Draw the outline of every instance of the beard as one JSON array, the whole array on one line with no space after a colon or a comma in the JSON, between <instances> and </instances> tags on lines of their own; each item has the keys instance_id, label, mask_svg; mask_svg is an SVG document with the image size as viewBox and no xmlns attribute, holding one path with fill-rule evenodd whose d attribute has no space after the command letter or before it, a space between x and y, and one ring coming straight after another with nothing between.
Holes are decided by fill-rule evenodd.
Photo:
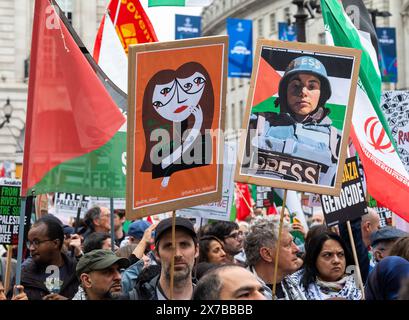
<instances>
[{"instance_id":1,"label":"beard","mask_svg":"<svg viewBox=\"0 0 409 320\"><path fill-rule=\"evenodd\" d=\"M117 283L115 283L103 296L103 300L117 300L121 297L122 293L122 289L119 291L112 291L112 287L115 285L117 285Z\"/></svg>"},{"instance_id":2,"label":"beard","mask_svg":"<svg viewBox=\"0 0 409 320\"><path fill-rule=\"evenodd\" d=\"M177 282L186 281L190 276L191 278L192 268L191 266L187 264L185 268L181 270L174 271L174 279L175 285ZM170 281L170 273L171 275L170 268L171 270L170 264L167 269L165 271L165 275L167 280Z\"/></svg>"}]
</instances>

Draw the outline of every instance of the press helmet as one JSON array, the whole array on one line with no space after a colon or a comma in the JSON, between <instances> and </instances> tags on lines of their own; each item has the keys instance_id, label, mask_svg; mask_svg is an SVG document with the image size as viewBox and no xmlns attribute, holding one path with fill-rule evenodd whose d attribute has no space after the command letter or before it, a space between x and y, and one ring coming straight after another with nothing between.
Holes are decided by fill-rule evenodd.
<instances>
[{"instance_id":1,"label":"press helmet","mask_svg":"<svg viewBox=\"0 0 409 320\"><path fill-rule=\"evenodd\" d=\"M288 109L287 98L287 90L289 81L292 76L297 73L304 73L311 74L319 78L321 84L320 95L318 106L324 106L326 102L330 97L332 92L326 69L324 65L317 59L313 57L309 56L301 56L291 61L287 67L283 76L279 84L279 103L282 111L286 112L291 111Z\"/></svg>"}]
</instances>

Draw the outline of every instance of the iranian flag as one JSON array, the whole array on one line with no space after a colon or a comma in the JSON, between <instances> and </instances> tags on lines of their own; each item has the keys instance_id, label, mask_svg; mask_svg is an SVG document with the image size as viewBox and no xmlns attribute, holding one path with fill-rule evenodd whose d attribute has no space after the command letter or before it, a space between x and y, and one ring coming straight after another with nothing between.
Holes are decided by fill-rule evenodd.
<instances>
[{"instance_id":1,"label":"iranian flag","mask_svg":"<svg viewBox=\"0 0 409 320\"><path fill-rule=\"evenodd\" d=\"M123 157L116 135L118 130L124 123L125 119L119 108L126 106L126 99L109 80L94 61L55 2L47 0L36 0L31 52L31 56L23 168L22 196L34 195L57 191L107 197L125 197L125 177L122 171Z\"/></svg>"},{"instance_id":2,"label":"iranian flag","mask_svg":"<svg viewBox=\"0 0 409 320\"><path fill-rule=\"evenodd\" d=\"M407 221L409 221L409 211L405 202L409 197L409 177L394 147L388 127L380 109L381 87L381 77L378 65L376 49L376 41L373 25L370 29L370 16L361 0L351 0L343 1L344 8L338 0L322 0L321 5L326 31L336 46L350 47L362 50L362 57L360 69L358 87L352 121L351 137L363 164L366 176L368 192L378 201ZM353 18L354 22L350 19L346 12Z\"/></svg>"},{"instance_id":3,"label":"iranian flag","mask_svg":"<svg viewBox=\"0 0 409 320\"><path fill-rule=\"evenodd\" d=\"M141 43L154 42L158 41L156 34L152 25L139 0L131 0L125 1L115 0L111 0L107 8L107 12L102 19L95 41L93 57L98 64L106 74L123 92L127 93L127 82L128 64L127 55L129 45Z\"/></svg>"},{"instance_id":4,"label":"iranian flag","mask_svg":"<svg viewBox=\"0 0 409 320\"><path fill-rule=\"evenodd\" d=\"M149 7L158 6L206 6L210 5L213 1L214 0L150 0L148 1L148 5Z\"/></svg>"}]
</instances>

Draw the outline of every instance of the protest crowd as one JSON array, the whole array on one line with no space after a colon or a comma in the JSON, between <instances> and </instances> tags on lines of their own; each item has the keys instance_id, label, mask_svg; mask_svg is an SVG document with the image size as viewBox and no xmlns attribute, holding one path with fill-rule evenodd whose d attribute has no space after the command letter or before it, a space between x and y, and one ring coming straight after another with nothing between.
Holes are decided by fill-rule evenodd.
<instances>
[{"instance_id":1,"label":"protest crowd","mask_svg":"<svg viewBox=\"0 0 409 320\"><path fill-rule=\"evenodd\" d=\"M175 239L173 300L234 300L238 299L319 300L337 299L354 300L409 300L409 234L390 226L380 227L379 215L371 208L368 213L352 222L355 242L359 257L360 276L365 285L363 293L359 286L346 225L328 228L323 221L314 221L311 215L308 233L298 222L291 223L284 219L281 237L278 244L280 214L267 215L264 211L252 212L244 222L249 226L244 232L235 221L213 221L196 228L189 218L175 217ZM76 235L74 226L65 225L53 214L45 214L34 223L29 230L21 276L21 285L14 287L12 278L8 291L4 291L4 272L1 273L0 299L25 300L99 300L112 299L135 300L169 300L171 295L172 217L165 218L158 222L151 223L144 219L132 221L126 234L117 213L113 213L124 236L122 241L115 241L115 251L111 251L110 225L103 222L105 218L109 222L110 209L102 207L92 207L86 214ZM302 234L302 242L297 246L293 235L295 231ZM278 269L274 277L274 268L277 257ZM49 266L55 267L54 273L50 274ZM2 257L2 270L4 270L5 257ZM101 230L104 224L108 230ZM89 216L93 219L86 223Z\"/></svg>"},{"instance_id":2,"label":"protest crowd","mask_svg":"<svg viewBox=\"0 0 409 320\"><path fill-rule=\"evenodd\" d=\"M224 35L160 43L139 1L111 0L96 39L97 54L92 57L54 0L36 0L31 57L24 159L21 179L0 178L0 302L7 300L359 300L409 300L409 215L405 204L409 194L409 172L403 165L404 148L396 147L389 135L398 131L393 120L378 119L382 107L386 114L401 112L409 103L409 94L382 93L379 69L371 61L377 50L362 45L357 28L349 22L343 6L346 1L321 0L324 28L330 30L335 44L342 47L264 40L257 40L250 88L240 144L223 137L226 108L228 42L232 37ZM118 40L112 19L123 27L126 13L133 19L131 24L143 29L141 45L123 37L130 30L117 28ZM116 65L108 59L112 74L102 68L108 52L116 42L126 63ZM115 81L114 74L129 84L129 93ZM243 55L248 51L241 40L234 50ZM109 29L117 40L105 43ZM47 62L58 70L49 76ZM56 29L48 27L49 20L58 21ZM409 119L408 111L398 119ZM162 1L149 0L153 7ZM70 219L63 212L68 206Z\"/></svg>"}]
</instances>

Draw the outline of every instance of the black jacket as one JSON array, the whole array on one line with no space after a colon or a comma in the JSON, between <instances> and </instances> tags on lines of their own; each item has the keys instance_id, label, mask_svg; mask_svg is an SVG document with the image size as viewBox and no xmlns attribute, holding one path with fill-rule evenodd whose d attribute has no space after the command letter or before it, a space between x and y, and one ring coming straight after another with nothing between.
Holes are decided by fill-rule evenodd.
<instances>
[{"instance_id":1,"label":"black jacket","mask_svg":"<svg viewBox=\"0 0 409 320\"><path fill-rule=\"evenodd\" d=\"M46 266L39 266L30 257L23 263L21 273L21 285L23 285L29 300L42 300L43 297L50 294L45 285L45 280L50 274L45 273ZM76 259L72 259L65 254L61 252L66 268L66 273L62 279L60 279L63 283L59 294L70 299L74 296L78 289L79 281L76 275Z\"/></svg>"}]
</instances>

